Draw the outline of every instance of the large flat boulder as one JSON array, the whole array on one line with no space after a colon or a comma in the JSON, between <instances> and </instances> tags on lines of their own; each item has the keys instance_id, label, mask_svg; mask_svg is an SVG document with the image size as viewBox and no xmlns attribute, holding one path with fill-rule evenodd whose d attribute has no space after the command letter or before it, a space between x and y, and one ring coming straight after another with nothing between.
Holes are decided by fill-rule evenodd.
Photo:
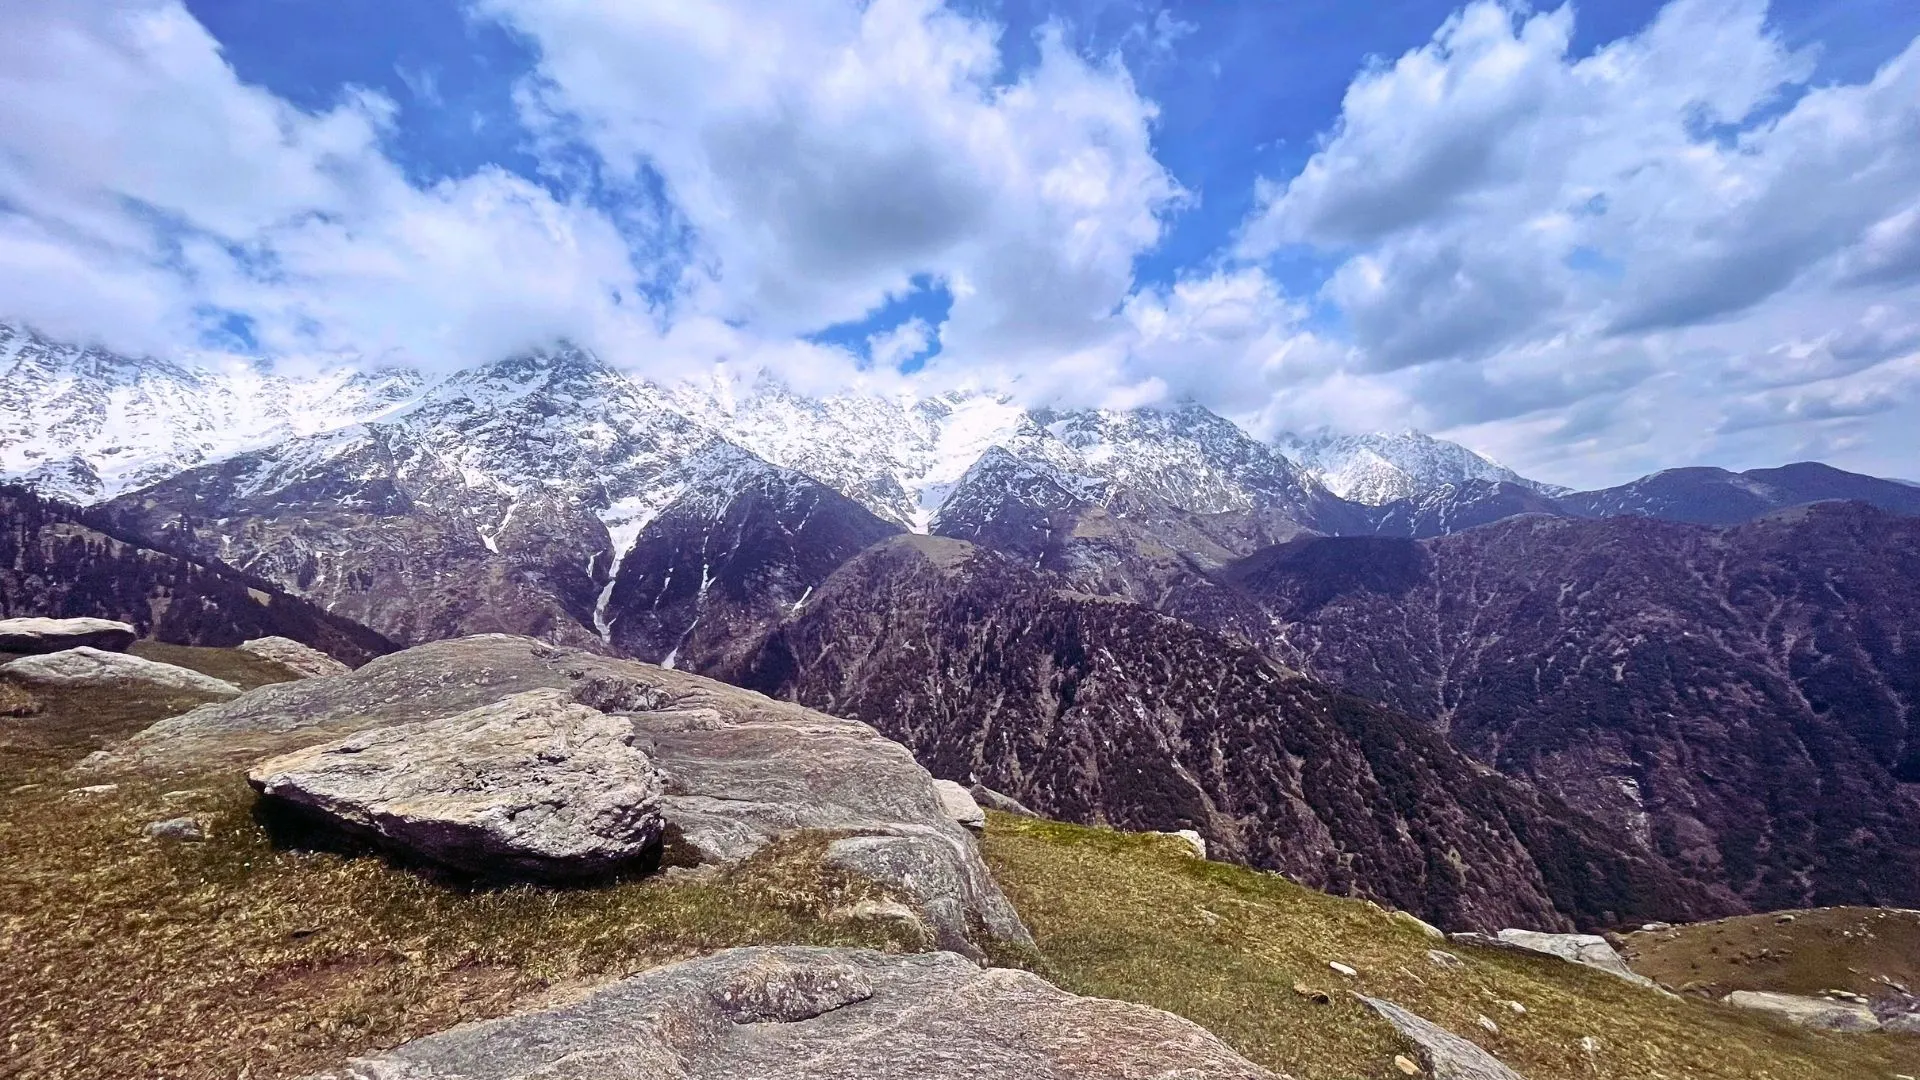
<instances>
[{"instance_id":1,"label":"large flat boulder","mask_svg":"<svg viewBox=\"0 0 1920 1080\"><path fill-rule=\"evenodd\" d=\"M330 1080L823 1080L1284 1080L1249 1062L1194 1023L1145 1006L1072 995L1023 970L983 969L952 952L901 956L846 949L779 947L736 949L638 974L562 1007L451 1029L351 1063Z\"/></svg>"},{"instance_id":2,"label":"large flat boulder","mask_svg":"<svg viewBox=\"0 0 1920 1080\"><path fill-rule=\"evenodd\" d=\"M1722 1000L1731 1006L1763 1012L1802 1027L1841 1032L1866 1032L1880 1030L1882 1025L1870 1007L1863 1004L1792 994L1761 991L1734 991Z\"/></svg>"},{"instance_id":3,"label":"large flat boulder","mask_svg":"<svg viewBox=\"0 0 1920 1080\"><path fill-rule=\"evenodd\" d=\"M0 672L30 685L66 687L145 687L231 698L241 692L237 685L186 668L120 653L83 646L59 652L25 656L0 666Z\"/></svg>"},{"instance_id":4,"label":"large flat boulder","mask_svg":"<svg viewBox=\"0 0 1920 1080\"><path fill-rule=\"evenodd\" d=\"M636 742L631 723L575 702L565 690L543 689L514 694L498 702L438 719L377 728L268 759L252 768L248 778L270 807L293 813L307 823L356 836L402 854L488 878L565 880L598 877L638 862L654 850L665 827L660 813L661 777Z\"/></svg>"},{"instance_id":5,"label":"large flat boulder","mask_svg":"<svg viewBox=\"0 0 1920 1080\"><path fill-rule=\"evenodd\" d=\"M0 620L0 653L33 654L58 652L83 646L115 652L124 651L136 640L135 627L123 622L93 618L68 618L64 619L29 617Z\"/></svg>"},{"instance_id":6,"label":"large flat boulder","mask_svg":"<svg viewBox=\"0 0 1920 1080\"><path fill-rule=\"evenodd\" d=\"M1501 929L1496 938L1501 943L1530 951L1559 957L1567 961L1598 969L1630 982L1651 988L1656 985L1653 980L1632 971L1611 944L1598 935L1549 933L1516 929Z\"/></svg>"},{"instance_id":7,"label":"large flat boulder","mask_svg":"<svg viewBox=\"0 0 1920 1080\"><path fill-rule=\"evenodd\" d=\"M806 829L906 840L914 858L936 859L954 879L964 919L955 923L929 911L929 923L983 928L1000 940L1026 946L1031 940L985 866L972 835L946 815L930 774L902 747L864 723L838 718L698 676L505 635L484 635L426 644L376 659L347 674L273 685L157 723L130 740L118 753L133 764L173 769L255 759L375 728L433 720L497 702L510 695L548 687L631 725L637 747L665 776L659 806L672 844L701 862L724 864L742 860L784 834ZM853 872L892 860L846 859Z\"/></svg>"},{"instance_id":8,"label":"large flat boulder","mask_svg":"<svg viewBox=\"0 0 1920 1080\"><path fill-rule=\"evenodd\" d=\"M282 665L306 677L326 677L350 671L348 665L317 649L289 638L278 636L269 636L247 640L237 647L241 651Z\"/></svg>"}]
</instances>

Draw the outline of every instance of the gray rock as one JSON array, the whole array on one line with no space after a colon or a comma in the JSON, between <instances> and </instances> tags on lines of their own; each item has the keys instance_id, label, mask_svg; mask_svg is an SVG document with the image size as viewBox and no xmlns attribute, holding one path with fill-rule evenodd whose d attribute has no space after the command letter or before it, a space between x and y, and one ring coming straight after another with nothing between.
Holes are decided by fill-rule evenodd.
<instances>
[{"instance_id":1,"label":"gray rock","mask_svg":"<svg viewBox=\"0 0 1920 1080\"><path fill-rule=\"evenodd\" d=\"M970 788L970 793L978 804L985 809L1028 818L1039 818L1038 814L1017 800L996 790L980 784L975 784Z\"/></svg>"},{"instance_id":2,"label":"gray rock","mask_svg":"<svg viewBox=\"0 0 1920 1080\"><path fill-rule=\"evenodd\" d=\"M33 654L59 652L83 646L116 652L123 651L136 640L136 628L124 622L92 618L14 618L0 620L0 653Z\"/></svg>"},{"instance_id":3,"label":"gray rock","mask_svg":"<svg viewBox=\"0 0 1920 1080\"><path fill-rule=\"evenodd\" d=\"M231 698L242 691L233 684L186 668L86 646L63 651L22 657L0 666L1 672L30 685L73 687L78 686L122 686L138 683L169 690Z\"/></svg>"},{"instance_id":4,"label":"gray rock","mask_svg":"<svg viewBox=\"0 0 1920 1080\"><path fill-rule=\"evenodd\" d=\"M1504 929L1498 932L1498 941L1530 951L1558 957L1568 961L1597 969L1636 984L1651 988L1655 986L1653 980L1632 971L1611 944L1597 935L1559 934L1513 929Z\"/></svg>"},{"instance_id":5,"label":"gray rock","mask_svg":"<svg viewBox=\"0 0 1920 1080\"><path fill-rule=\"evenodd\" d=\"M305 818L414 857L492 878L580 879L602 875L639 860L657 844L665 827L660 812L661 779L626 721L573 702L565 690L533 690L442 719L379 728L269 759L252 768L248 779L270 804L295 809Z\"/></svg>"},{"instance_id":6,"label":"gray rock","mask_svg":"<svg viewBox=\"0 0 1920 1080\"><path fill-rule=\"evenodd\" d=\"M1520 1075L1475 1044L1389 1001L1355 995L1418 1046L1423 1064L1435 1080L1524 1080Z\"/></svg>"},{"instance_id":7,"label":"gray rock","mask_svg":"<svg viewBox=\"0 0 1920 1080\"><path fill-rule=\"evenodd\" d=\"M1179 840L1194 857L1205 860L1208 852L1207 842L1196 830L1184 829L1159 834Z\"/></svg>"},{"instance_id":8,"label":"gray rock","mask_svg":"<svg viewBox=\"0 0 1920 1080\"><path fill-rule=\"evenodd\" d=\"M1428 949L1427 954L1430 963L1437 967L1448 970L1459 970L1465 968L1465 962L1456 955L1447 951L1435 949Z\"/></svg>"},{"instance_id":9,"label":"gray rock","mask_svg":"<svg viewBox=\"0 0 1920 1080\"><path fill-rule=\"evenodd\" d=\"M1866 1032L1878 1030L1883 1026L1869 1007L1859 1004L1791 994L1759 991L1734 991L1722 999L1728 1005L1762 1012L1803 1027L1840 1032Z\"/></svg>"},{"instance_id":10,"label":"gray rock","mask_svg":"<svg viewBox=\"0 0 1920 1080\"><path fill-rule=\"evenodd\" d=\"M1894 1033L1920 1035L1920 1013L1899 1013L1881 1019L1881 1030Z\"/></svg>"},{"instance_id":11,"label":"gray rock","mask_svg":"<svg viewBox=\"0 0 1920 1080\"><path fill-rule=\"evenodd\" d=\"M858 950L784 947L736 949L638 974L559 1008L454 1028L351 1063L328 1080L843 1080L1278 1080L1191 1022L1149 1007L1072 995L1025 971L981 968L952 953L894 956Z\"/></svg>"},{"instance_id":12,"label":"gray rock","mask_svg":"<svg viewBox=\"0 0 1920 1080\"><path fill-rule=\"evenodd\" d=\"M941 802L943 811L950 820L975 832L983 830L986 823L985 814L968 789L955 782L936 778L933 783Z\"/></svg>"},{"instance_id":13,"label":"gray rock","mask_svg":"<svg viewBox=\"0 0 1920 1080\"><path fill-rule=\"evenodd\" d=\"M937 946L981 959L985 955L968 940L969 919L978 918L995 939L1030 946L1032 942L1017 915L989 876L968 873L971 840L923 826L899 825L888 834L841 838L830 843L825 863L881 883L909 900L924 913Z\"/></svg>"},{"instance_id":14,"label":"gray rock","mask_svg":"<svg viewBox=\"0 0 1920 1080\"><path fill-rule=\"evenodd\" d=\"M280 664L306 677L325 677L345 673L351 669L347 665L323 652L295 640L278 636L271 636L245 641L237 648L241 651Z\"/></svg>"},{"instance_id":15,"label":"gray rock","mask_svg":"<svg viewBox=\"0 0 1920 1080\"><path fill-rule=\"evenodd\" d=\"M191 817L178 817L149 823L143 831L147 839L192 842L203 841L206 837L206 830L199 821Z\"/></svg>"},{"instance_id":16,"label":"gray rock","mask_svg":"<svg viewBox=\"0 0 1920 1080\"><path fill-rule=\"evenodd\" d=\"M1029 940L981 859L974 838L947 818L930 777L906 749L862 723L840 719L694 675L502 635L483 635L432 643L376 659L346 675L276 684L157 723L130 740L123 751L137 763L166 769L259 755L382 726L432 719L496 702L506 695L544 687L567 690L577 700L628 719L638 737L636 744L667 777L660 810L677 842L702 862L729 863L745 858L781 835L799 830L941 836L971 905L968 925L999 927L1018 945Z\"/></svg>"}]
</instances>

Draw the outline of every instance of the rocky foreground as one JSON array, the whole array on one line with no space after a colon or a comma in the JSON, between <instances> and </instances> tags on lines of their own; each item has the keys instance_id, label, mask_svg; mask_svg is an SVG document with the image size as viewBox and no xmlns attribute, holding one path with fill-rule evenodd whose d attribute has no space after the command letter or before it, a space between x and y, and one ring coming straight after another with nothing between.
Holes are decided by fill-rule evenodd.
<instances>
[{"instance_id":1,"label":"rocky foreground","mask_svg":"<svg viewBox=\"0 0 1920 1080\"><path fill-rule=\"evenodd\" d=\"M47 698L49 712L0 722L66 731L79 710L205 699L84 756L80 773L0 766L14 802L0 805L0 832L19 864L0 884L0 1026L15 1032L0 1061L21 1075L214 1077L318 1075L336 1080L597 1080L604 1077L1062 1080L1418 1076L1474 1080L1579 1076L1625 1080L1678 1060L1678 1077L1777 1077L1894 1076L1911 1066L1877 1042L1837 1049L1737 1012L1650 991L1601 938L1558 934L1446 935L1410 916L1306 890L1277 876L1209 862L1198 835L1115 834L1035 820L999 792L936 779L873 728L680 672L498 634L422 645L344 672L285 645L165 654L188 664L217 659L227 690L182 680L160 700L126 673ZM227 1015L249 1015L273 1036L220 1035L199 1058L178 1056L197 1036L245 1029ZM88 649L30 658L62 665Z\"/></svg>"}]
</instances>

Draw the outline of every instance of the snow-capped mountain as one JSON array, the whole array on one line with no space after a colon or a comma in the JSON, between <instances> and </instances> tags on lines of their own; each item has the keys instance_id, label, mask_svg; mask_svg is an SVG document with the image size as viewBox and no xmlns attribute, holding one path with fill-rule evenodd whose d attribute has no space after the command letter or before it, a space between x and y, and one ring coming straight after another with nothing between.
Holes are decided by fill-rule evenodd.
<instances>
[{"instance_id":1,"label":"snow-capped mountain","mask_svg":"<svg viewBox=\"0 0 1920 1080\"><path fill-rule=\"evenodd\" d=\"M1312 474L1333 493L1350 501L1376 506L1433 492L1445 486L1477 481L1514 484L1548 496L1564 494L1566 489L1529 480L1494 461L1459 444L1435 438L1417 431L1347 436L1325 433L1313 436L1282 435L1273 442L1277 449Z\"/></svg>"},{"instance_id":2,"label":"snow-capped mountain","mask_svg":"<svg viewBox=\"0 0 1920 1080\"><path fill-rule=\"evenodd\" d=\"M414 397L425 382L418 373L395 367L361 372L346 367L305 379L280 376L229 358L181 361L132 359L102 350L53 343L19 326L0 324L0 477L17 478L50 495L80 503L96 502L199 464L294 437L328 431L387 413Z\"/></svg>"},{"instance_id":3,"label":"snow-capped mountain","mask_svg":"<svg viewBox=\"0 0 1920 1080\"><path fill-rule=\"evenodd\" d=\"M795 394L777 381L762 378L744 386L716 379L674 388L672 398L685 412L766 460L815 477L883 518L915 531L928 532L949 498L990 450L996 449L1075 497L1098 504L1118 492L1194 513L1243 511L1280 502L1303 505L1324 494L1318 484L1280 454L1250 437L1230 422L1194 404L1166 410L1029 409L996 394L952 392L931 398L846 395L815 399Z\"/></svg>"}]
</instances>

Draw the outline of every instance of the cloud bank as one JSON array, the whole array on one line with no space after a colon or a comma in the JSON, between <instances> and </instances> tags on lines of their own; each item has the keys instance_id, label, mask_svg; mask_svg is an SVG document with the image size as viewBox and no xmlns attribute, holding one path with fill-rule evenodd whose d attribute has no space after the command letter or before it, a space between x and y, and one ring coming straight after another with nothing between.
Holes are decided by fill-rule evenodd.
<instances>
[{"instance_id":1,"label":"cloud bank","mask_svg":"<svg viewBox=\"0 0 1920 1080\"><path fill-rule=\"evenodd\" d=\"M343 363L396 360L445 370L567 336L642 374L673 377L725 360L818 388L907 366L929 385L992 384L1036 398L1120 406L1196 398L1256 430L1419 426L1462 438L1548 480L1589 485L1679 463L1767 464L1809 455L1894 474L1920 472L1914 411L1920 388L1920 42L1908 44L1863 82L1817 83L1815 53L1786 46L1761 0L1673 0L1640 32L1576 54L1572 5L1538 13L1486 0L1465 5L1423 44L1360 69L1304 165L1257 181L1253 210L1210 256L1169 275L1140 277L1174 219L1205 200L1161 164L1158 113L1119 58L1076 49L1067 23L1043 24L1020 62L1000 25L931 0L599 4L581 0L474 0L468 17L510 27L536 58L513 89L534 173L493 165L428 185L410 181L391 154L400 104L348 87L330 109L309 112L239 79L215 40L177 0L20 0L0 19L0 316L137 355L220 348ZM1143 13L1139 37L1176 62L1203 11Z\"/></svg>"}]
</instances>

